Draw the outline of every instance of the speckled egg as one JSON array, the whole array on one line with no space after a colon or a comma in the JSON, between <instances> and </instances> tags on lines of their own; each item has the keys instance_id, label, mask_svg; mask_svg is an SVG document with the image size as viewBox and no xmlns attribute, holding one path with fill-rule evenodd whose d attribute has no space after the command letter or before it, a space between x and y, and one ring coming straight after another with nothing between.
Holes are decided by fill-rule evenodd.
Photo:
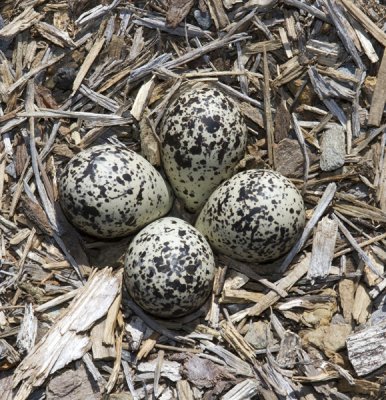
<instances>
[{"instance_id":1,"label":"speckled egg","mask_svg":"<svg viewBox=\"0 0 386 400\"><path fill-rule=\"evenodd\" d=\"M245 262L266 262L277 258L285 254L293 245L300 235L305 223L305 211L302 197L296 188L289 180L278 173L270 170L248 170L237 174L225 182L217 189L212 194L200 213L195 226L208 240L214 249L221 253Z\"/></svg>"},{"instance_id":2,"label":"speckled egg","mask_svg":"<svg viewBox=\"0 0 386 400\"><path fill-rule=\"evenodd\" d=\"M193 212L201 208L215 188L223 181L232 175L235 165L244 157L247 139L247 128L238 107L230 97L224 95L217 87L205 85L183 91L175 100L164 116L160 136L162 147L162 158L163 166L176 195L188 210Z\"/></svg>"},{"instance_id":3,"label":"speckled egg","mask_svg":"<svg viewBox=\"0 0 386 400\"><path fill-rule=\"evenodd\" d=\"M98 145L83 151L78 154L69 161L62 173L59 180L59 197L62 208L69 219L76 227L88 234L102 238L113 238L123 236L136 231L147 224L167 213L171 207L172 201L171 191L158 171L142 157L131 150L111 145Z\"/></svg>"},{"instance_id":4,"label":"speckled egg","mask_svg":"<svg viewBox=\"0 0 386 400\"><path fill-rule=\"evenodd\" d=\"M186 222L178 218L167 217L158 220L150 224L139 232L134 238L127 251L125 261L125 277L129 293L137 304L149 313L163 318L174 317L185 315L197 309L205 302L211 291L215 266L213 254L210 246L202 234Z\"/></svg>"}]
</instances>

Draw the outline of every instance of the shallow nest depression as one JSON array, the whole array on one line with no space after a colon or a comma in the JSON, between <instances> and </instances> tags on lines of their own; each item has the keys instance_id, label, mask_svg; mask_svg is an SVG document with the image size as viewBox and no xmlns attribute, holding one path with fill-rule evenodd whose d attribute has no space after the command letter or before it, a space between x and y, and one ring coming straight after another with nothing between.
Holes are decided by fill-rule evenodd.
<instances>
[{"instance_id":1,"label":"shallow nest depression","mask_svg":"<svg viewBox=\"0 0 386 400\"><path fill-rule=\"evenodd\" d=\"M2 0L0 7L0 376L1 399L225 399L385 399L386 306L384 268L386 257L386 127L384 115L386 85L385 8L380 1L348 0L249 0L209 0L91 1ZM287 256L271 265L247 265L219 255L213 292L206 304L192 315L180 319L160 321L145 314L128 297L122 281L123 256L131 237L106 243L77 233L63 216L57 202L57 176L73 154L99 143L119 143L139 152L160 169L158 135L161 118L179 87L199 81L210 81L238 103L248 125L248 151L237 169L271 168L290 178L302 192L307 208L307 225L301 238ZM172 213L191 222L195 219L176 202Z\"/></svg>"}]
</instances>

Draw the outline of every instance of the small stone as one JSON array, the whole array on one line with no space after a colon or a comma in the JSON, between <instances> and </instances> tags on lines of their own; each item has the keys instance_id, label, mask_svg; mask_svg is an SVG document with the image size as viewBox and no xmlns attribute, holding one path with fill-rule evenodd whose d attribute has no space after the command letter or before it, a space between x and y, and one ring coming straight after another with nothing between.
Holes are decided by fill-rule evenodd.
<instances>
[{"instance_id":1,"label":"small stone","mask_svg":"<svg viewBox=\"0 0 386 400\"><path fill-rule=\"evenodd\" d=\"M324 171L333 171L343 166L345 161L346 150L345 141L345 134L344 129L337 125L336 127L326 130L322 136L321 143L321 149L320 168Z\"/></svg>"},{"instance_id":2,"label":"small stone","mask_svg":"<svg viewBox=\"0 0 386 400\"><path fill-rule=\"evenodd\" d=\"M100 400L102 397L97 385L93 385L90 380L86 368L83 364L76 364L73 368L60 370L48 383L46 393L46 399L53 400L63 399L70 400L83 399L96 400Z\"/></svg>"},{"instance_id":3,"label":"small stone","mask_svg":"<svg viewBox=\"0 0 386 400\"><path fill-rule=\"evenodd\" d=\"M13 163L8 164L5 169L6 173L10 176L15 179L17 179L17 177L15 163L11 162Z\"/></svg>"},{"instance_id":4,"label":"small stone","mask_svg":"<svg viewBox=\"0 0 386 400\"><path fill-rule=\"evenodd\" d=\"M386 318L386 296L384 296L380 303L378 307L371 315L370 321L371 325L375 325L385 320Z\"/></svg>"},{"instance_id":5,"label":"small stone","mask_svg":"<svg viewBox=\"0 0 386 400\"><path fill-rule=\"evenodd\" d=\"M357 200L362 200L366 199L369 195L369 193L368 186L361 182L354 183L349 189L348 187L347 193L357 198Z\"/></svg>"},{"instance_id":6,"label":"small stone","mask_svg":"<svg viewBox=\"0 0 386 400\"><path fill-rule=\"evenodd\" d=\"M65 66L59 68L54 78L55 83L57 88L64 90L71 90L72 86L77 74L77 70L73 67L69 67Z\"/></svg>"},{"instance_id":7,"label":"small stone","mask_svg":"<svg viewBox=\"0 0 386 400\"><path fill-rule=\"evenodd\" d=\"M346 322L343 315L336 313L331 320L331 324L334 325L341 325L346 323Z\"/></svg>"},{"instance_id":8,"label":"small stone","mask_svg":"<svg viewBox=\"0 0 386 400\"><path fill-rule=\"evenodd\" d=\"M198 24L202 29L206 30L210 28L212 22L210 16L208 12L203 12L198 9L194 11L194 17L196 20Z\"/></svg>"},{"instance_id":9,"label":"small stone","mask_svg":"<svg viewBox=\"0 0 386 400\"><path fill-rule=\"evenodd\" d=\"M268 341L268 329L267 324L261 321L260 321L253 323L248 331L245 336L245 340L249 343L256 349L264 349L267 347Z\"/></svg>"},{"instance_id":10,"label":"small stone","mask_svg":"<svg viewBox=\"0 0 386 400\"><path fill-rule=\"evenodd\" d=\"M274 155L275 161L276 171L289 178L299 178L303 176L304 170L304 158L302 149L298 141L293 139L285 138L276 145L274 149ZM311 163L314 161L315 157L311 152L307 152Z\"/></svg>"}]
</instances>

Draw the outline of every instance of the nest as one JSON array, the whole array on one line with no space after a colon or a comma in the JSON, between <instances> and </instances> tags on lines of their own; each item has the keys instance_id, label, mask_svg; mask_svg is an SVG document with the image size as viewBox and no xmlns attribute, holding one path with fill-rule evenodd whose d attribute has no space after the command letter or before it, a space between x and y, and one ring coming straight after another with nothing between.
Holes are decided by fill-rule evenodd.
<instances>
[{"instance_id":1,"label":"nest","mask_svg":"<svg viewBox=\"0 0 386 400\"><path fill-rule=\"evenodd\" d=\"M273 0L208 0L92 1L2 0L0 8L0 390L2 399L177 399L355 399L384 398L386 333L384 264L386 260L386 122L385 118L386 64L385 8L380 2L357 0ZM58 205L57 175L74 154L98 143L118 143L143 154L156 168L161 168L158 132L164 114L175 95L182 87L210 81L238 103L248 125L248 149L237 169L271 168L290 178L302 192L307 208L307 223L301 238L284 258L268 265L249 265L218 255L214 289L206 304L195 313L179 319L159 320L146 314L128 297L122 278L123 256L131 237L105 242L80 234L67 221ZM191 222L195 219L176 203L173 213Z\"/></svg>"}]
</instances>

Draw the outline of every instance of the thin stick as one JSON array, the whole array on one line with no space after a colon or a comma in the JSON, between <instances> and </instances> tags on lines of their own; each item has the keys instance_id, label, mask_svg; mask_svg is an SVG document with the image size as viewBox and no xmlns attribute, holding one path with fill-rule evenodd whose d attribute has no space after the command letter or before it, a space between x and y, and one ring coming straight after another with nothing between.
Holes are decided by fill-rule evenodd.
<instances>
[{"instance_id":1,"label":"thin stick","mask_svg":"<svg viewBox=\"0 0 386 400\"><path fill-rule=\"evenodd\" d=\"M163 350L160 350L158 353L157 363L155 368L154 375L153 393L155 398L158 398L159 394L159 382L161 375L162 368L164 359L164 354L165 354Z\"/></svg>"},{"instance_id":2,"label":"thin stick","mask_svg":"<svg viewBox=\"0 0 386 400\"><path fill-rule=\"evenodd\" d=\"M192 72L186 73L181 75L182 78L191 78L208 77L212 77L233 76L245 76L251 74L250 72L246 71L240 71L236 70L234 71L208 71ZM256 75L260 76L260 74L254 74L252 75Z\"/></svg>"},{"instance_id":3,"label":"thin stick","mask_svg":"<svg viewBox=\"0 0 386 400\"><path fill-rule=\"evenodd\" d=\"M2 201L4 185L5 171L6 164L5 153L3 153L0 158L1 162L0 160L0 212L2 208Z\"/></svg>"},{"instance_id":4,"label":"thin stick","mask_svg":"<svg viewBox=\"0 0 386 400\"><path fill-rule=\"evenodd\" d=\"M330 183L325 190L322 197L314 210L313 214L311 218L308 222L304 229L303 233L298 241L293 247L284 260L280 267L280 271L285 271L288 267L295 256L300 250L302 248L309 237L314 227L321 217L329 205L333 198L335 194L337 187L335 183Z\"/></svg>"},{"instance_id":5,"label":"thin stick","mask_svg":"<svg viewBox=\"0 0 386 400\"><path fill-rule=\"evenodd\" d=\"M345 19L335 0L325 0L325 3L329 12L329 15L343 44L349 54L350 54L360 70L365 70L365 67L361 59L353 41L344 23Z\"/></svg>"},{"instance_id":6,"label":"thin stick","mask_svg":"<svg viewBox=\"0 0 386 400\"><path fill-rule=\"evenodd\" d=\"M248 316L257 316L266 310L281 299L277 292L272 290L267 293L260 301L253 306L238 312L234 314L230 317L233 322L237 322ZM299 262L291 272L286 276L275 283L280 289L280 290L287 291L306 274L310 263L311 257L309 253L304 259Z\"/></svg>"},{"instance_id":7,"label":"thin stick","mask_svg":"<svg viewBox=\"0 0 386 400\"><path fill-rule=\"evenodd\" d=\"M278 295L282 297L287 297L288 293L277 288L275 284L271 282L267 279L263 278L258 274L255 271L252 267L253 267L223 255L220 255L219 259L226 264L226 266L238 271L246 275L250 278L254 280L267 287L268 289L276 291Z\"/></svg>"},{"instance_id":8,"label":"thin stick","mask_svg":"<svg viewBox=\"0 0 386 400\"><path fill-rule=\"evenodd\" d=\"M371 270L371 271L379 277L383 278L383 276L381 275L371 259L370 258L362 249L358 244L357 242L348 230L340 220L335 214L332 214L333 219L338 222L339 229L340 229L343 234L349 242L353 248L357 251L358 255L362 260Z\"/></svg>"},{"instance_id":9,"label":"thin stick","mask_svg":"<svg viewBox=\"0 0 386 400\"><path fill-rule=\"evenodd\" d=\"M37 67L22 75L20 79L19 79L12 85L8 88L7 93L10 94L16 89L20 86L25 84L28 80L36 75L41 71L47 68L61 60L64 56L66 54L63 54L59 56L52 59L44 64Z\"/></svg>"},{"instance_id":10,"label":"thin stick","mask_svg":"<svg viewBox=\"0 0 386 400\"><path fill-rule=\"evenodd\" d=\"M127 361L122 360L121 364L122 364L124 374L126 382L133 400L138 400L139 398L134 387L134 384L132 379L129 365L127 362Z\"/></svg>"},{"instance_id":11,"label":"thin stick","mask_svg":"<svg viewBox=\"0 0 386 400\"><path fill-rule=\"evenodd\" d=\"M384 233L379 235L359 243L358 242L358 247L362 248L372 244L380 241L384 239L386 239L386 233ZM333 257L336 258L345 254L352 252L355 249L351 248L347 248L345 249L340 251L336 253L335 253Z\"/></svg>"},{"instance_id":12,"label":"thin stick","mask_svg":"<svg viewBox=\"0 0 386 400\"><path fill-rule=\"evenodd\" d=\"M268 158L270 166L274 166L273 147L274 143L273 134L273 124L271 108L270 95L270 78L266 48L264 46L263 59L264 83L264 103L265 121L265 125L267 137Z\"/></svg>"},{"instance_id":13,"label":"thin stick","mask_svg":"<svg viewBox=\"0 0 386 400\"><path fill-rule=\"evenodd\" d=\"M29 120L29 130L30 148L32 168L34 173L36 185L38 190L39 195L41 199L43 208L54 230L56 231L58 230L55 213L53 206L48 197L47 192L42 181L40 177L40 172L38 160L38 156L35 143L35 136L34 132L35 128L34 118L32 116ZM33 109L34 99L34 83L31 79L28 83L26 103L26 110L29 111Z\"/></svg>"},{"instance_id":14,"label":"thin stick","mask_svg":"<svg viewBox=\"0 0 386 400\"><path fill-rule=\"evenodd\" d=\"M223 89L227 92L234 96L239 98L244 101L248 102L253 105L261 109L263 109L263 103L248 96L243 94L229 86L220 82L216 82L216 85Z\"/></svg>"},{"instance_id":15,"label":"thin stick","mask_svg":"<svg viewBox=\"0 0 386 400\"><path fill-rule=\"evenodd\" d=\"M323 12L321 11L317 8L311 5L306 4L306 3L299 0L282 0L283 3L293 7L295 7L307 12L309 14L325 22L331 22L330 18Z\"/></svg>"},{"instance_id":16,"label":"thin stick","mask_svg":"<svg viewBox=\"0 0 386 400\"><path fill-rule=\"evenodd\" d=\"M380 43L384 46L386 46L386 35L367 15L362 12L360 8L355 5L351 0L341 0L344 5L348 10L353 17Z\"/></svg>"},{"instance_id":17,"label":"thin stick","mask_svg":"<svg viewBox=\"0 0 386 400\"><path fill-rule=\"evenodd\" d=\"M30 250L36 233L36 229L33 227L30 232L29 236L20 260L19 259L18 268L18 272L15 278L15 283L20 279L23 273L24 269L24 264Z\"/></svg>"},{"instance_id":18,"label":"thin stick","mask_svg":"<svg viewBox=\"0 0 386 400\"><path fill-rule=\"evenodd\" d=\"M199 354L202 353L202 350L193 348L189 348L183 347L185 348L173 346L161 344L155 344L155 348L161 349L164 350L169 350L175 352L187 352Z\"/></svg>"},{"instance_id":19,"label":"thin stick","mask_svg":"<svg viewBox=\"0 0 386 400\"><path fill-rule=\"evenodd\" d=\"M302 149L304 160L304 184L302 190L302 194L303 196L306 190L309 174L310 163L306 145L302 132L295 114L293 112L292 117L292 119L295 132L297 136L298 141Z\"/></svg>"}]
</instances>

